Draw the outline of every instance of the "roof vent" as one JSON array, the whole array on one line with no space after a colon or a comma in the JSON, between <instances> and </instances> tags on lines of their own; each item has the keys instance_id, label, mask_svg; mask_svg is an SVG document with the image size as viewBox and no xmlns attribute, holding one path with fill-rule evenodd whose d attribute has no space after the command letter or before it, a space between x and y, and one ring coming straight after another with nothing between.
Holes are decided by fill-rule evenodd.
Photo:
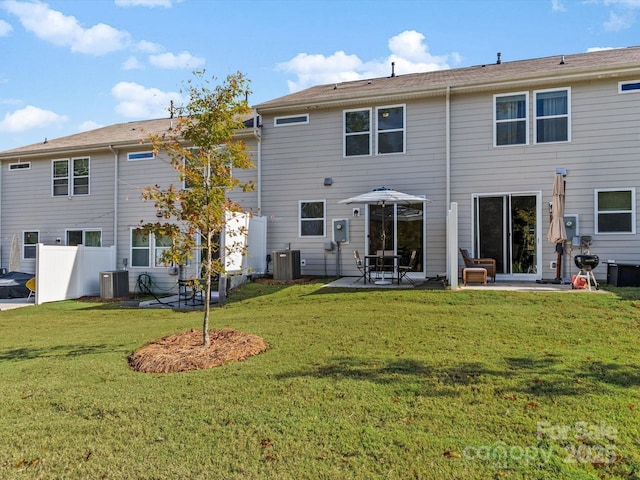
<instances>
[{"instance_id":1,"label":"roof vent","mask_svg":"<svg viewBox=\"0 0 640 480\"><path fill-rule=\"evenodd\" d=\"M565 56L563 55L562 54L561 59L559 63L560 65L564 65L565 63Z\"/></svg>"},{"instance_id":2,"label":"roof vent","mask_svg":"<svg viewBox=\"0 0 640 480\"><path fill-rule=\"evenodd\" d=\"M496 64L500 64L502 63L501 60L501 52L498 52L497 55L497 59Z\"/></svg>"},{"instance_id":3,"label":"roof vent","mask_svg":"<svg viewBox=\"0 0 640 480\"><path fill-rule=\"evenodd\" d=\"M391 64L392 68L391 77L395 77L395 62L392 62Z\"/></svg>"}]
</instances>

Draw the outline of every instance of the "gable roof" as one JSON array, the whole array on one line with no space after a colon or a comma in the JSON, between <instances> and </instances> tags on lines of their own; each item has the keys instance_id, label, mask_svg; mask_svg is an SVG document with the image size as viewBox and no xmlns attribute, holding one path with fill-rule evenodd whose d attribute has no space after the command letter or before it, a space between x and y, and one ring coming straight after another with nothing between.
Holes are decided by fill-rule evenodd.
<instances>
[{"instance_id":1,"label":"gable roof","mask_svg":"<svg viewBox=\"0 0 640 480\"><path fill-rule=\"evenodd\" d=\"M361 80L316 86L262 103L255 107L259 113L269 113L284 112L304 109L327 108L383 101L389 101L445 95L447 91L454 93L494 90L498 88L517 88L518 85L531 84L543 85L547 83L557 82L562 79L570 80L608 77L634 73L640 76L640 46L569 55L560 55L535 59L489 64L462 68Z\"/></svg>"},{"instance_id":2,"label":"gable roof","mask_svg":"<svg viewBox=\"0 0 640 480\"><path fill-rule=\"evenodd\" d=\"M42 142L0 152L0 159L14 158L30 156L58 154L62 154L81 151L85 152L129 147L129 148L146 146L152 148L148 139L149 135L159 135L170 132L177 124L178 118L164 118L160 119L145 120L116 124ZM253 113L244 117L244 123L247 128L253 128Z\"/></svg>"}]
</instances>

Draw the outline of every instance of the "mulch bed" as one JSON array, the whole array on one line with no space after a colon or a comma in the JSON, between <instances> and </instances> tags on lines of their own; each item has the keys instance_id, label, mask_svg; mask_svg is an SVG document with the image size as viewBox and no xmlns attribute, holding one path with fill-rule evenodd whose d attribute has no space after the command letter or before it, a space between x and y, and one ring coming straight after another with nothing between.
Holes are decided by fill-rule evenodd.
<instances>
[{"instance_id":1,"label":"mulch bed","mask_svg":"<svg viewBox=\"0 0 640 480\"><path fill-rule=\"evenodd\" d=\"M129 366L134 370L146 373L163 373L182 372L199 369L204 369L222 365L234 361L242 361L252 356L263 352L269 348L265 340L258 336L229 329L210 330L210 344L207 348L203 344L203 336L202 331L193 330L168 336L140 348L128 357Z\"/></svg>"}]
</instances>

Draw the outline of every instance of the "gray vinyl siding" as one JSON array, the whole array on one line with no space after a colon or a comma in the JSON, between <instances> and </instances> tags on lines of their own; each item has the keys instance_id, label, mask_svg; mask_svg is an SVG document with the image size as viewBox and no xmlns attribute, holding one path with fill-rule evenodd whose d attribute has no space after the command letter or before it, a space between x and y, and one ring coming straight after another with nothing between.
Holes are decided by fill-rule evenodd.
<instances>
[{"instance_id":1,"label":"gray vinyl siding","mask_svg":"<svg viewBox=\"0 0 640 480\"><path fill-rule=\"evenodd\" d=\"M529 124L529 145L501 147L493 147L493 93L506 94L508 90L452 98L452 158L451 162L452 200L459 203L459 239L461 247L472 247L471 219L472 209L472 194L542 191L542 264L542 276L550 276L549 262L556 259L555 246L546 240L548 225L548 203L551 199L552 180L557 168L567 168L565 214L579 214L579 234L593 236L592 253L600 256L601 264L595 272L600 279L606 275L606 260L614 259L620 262L639 262L640 243L638 235L622 234L594 234L594 189L640 187L640 155L637 147L640 130L640 95L617 94L617 78L595 82L567 84L557 84L558 88L571 87L571 141L566 143L534 144L533 139L535 98L533 94L535 86L530 87ZM575 265L566 266L565 272L576 271Z\"/></svg>"},{"instance_id":2,"label":"gray vinyl siding","mask_svg":"<svg viewBox=\"0 0 640 480\"><path fill-rule=\"evenodd\" d=\"M66 155L41 158L30 158L31 169L9 171L8 165L14 161L2 161L2 202L1 206L2 232L2 265L8 268L10 247L13 236L17 234L22 248L22 232L26 230L31 231L39 231L39 242L46 244L55 244L59 237L64 245L67 230L101 229L102 233L102 245L107 246L113 244L113 155L102 152L93 152L89 155ZM52 196L52 160L90 156L90 195ZM22 260L21 270L34 274L35 264L34 260Z\"/></svg>"},{"instance_id":3,"label":"gray vinyl siding","mask_svg":"<svg viewBox=\"0 0 640 480\"><path fill-rule=\"evenodd\" d=\"M147 222L166 221L156 217L156 209L152 201L143 201L142 194L145 187L157 184L164 188L172 184L182 188L176 170L172 167L166 154L160 153L156 158L132 161L127 161L127 153L131 150L124 150L119 153L119 183L118 202L119 206L118 225L118 245L117 260L118 268L122 268L124 258L127 258L131 291L138 291L137 280L141 274L149 275L157 293L177 292L177 275L172 275L173 269L164 266L160 267L131 267L131 230ZM248 192L234 191L228 196L236 201L247 211L255 211L257 204L257 194L255 190ZM236 169L233 173L237 178L244 180L255 180L256 175L255 169L247 170ZM195 258L187 271L188 275L196 275ZM255 157L255 142L247 142L250 147L251 156Z\"/></svg>"},{"instance_id":4,"label":"gray vinyl siding","mask_svg":"<svg viewBox=\"0 0 640 480\"><path fill-rule=\"evenodd\" d=\"M332 275L336 273L336 252L326 253L323 244L332 238L332 219L349 218L349 243L342 245L340 262L342 275L357 275L353 259L353 250L366 251L365 232L365 206L338 204L340 200L369 191L376 187L385 186L416 195L425 195L434 201L426 206L427 226L427 275L437 275L445 271L444 162L444 103L438 101L406 103L406 153L343 158L343 109L335 109L310 112L308 124L274 128L272 116L263 117L263 167L262 171L263 191L263 213L268 219L268 252L289 248L301 251L301 258L307 261L301 273L316 275ZM326 200L326 235L321 238L300 238L298 234L298 209L300 200ZM332 187L323 186L326 177L334 179ZM352 215L353 207L359 208L362 213L358 218ZM382 106L387 104L371 104L362 108Z\"/></svg>"}]
</instances>

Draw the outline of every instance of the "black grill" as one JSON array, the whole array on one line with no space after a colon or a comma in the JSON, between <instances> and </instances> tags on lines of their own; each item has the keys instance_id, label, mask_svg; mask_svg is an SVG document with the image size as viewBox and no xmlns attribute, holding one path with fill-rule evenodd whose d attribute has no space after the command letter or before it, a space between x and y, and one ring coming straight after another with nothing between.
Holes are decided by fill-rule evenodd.
<instances>
[{"instance_id":1,"label":"black grill","mask_svg":"<svg viewBox=\"0 0 640 480\"><path fill-rule=\"evenodd\" d=\"M599 263L599 257L595 255L576 255L574 258L574 262L579 269L587 272L591 271L597 267Z\"/></svg>"}]
</instances>

